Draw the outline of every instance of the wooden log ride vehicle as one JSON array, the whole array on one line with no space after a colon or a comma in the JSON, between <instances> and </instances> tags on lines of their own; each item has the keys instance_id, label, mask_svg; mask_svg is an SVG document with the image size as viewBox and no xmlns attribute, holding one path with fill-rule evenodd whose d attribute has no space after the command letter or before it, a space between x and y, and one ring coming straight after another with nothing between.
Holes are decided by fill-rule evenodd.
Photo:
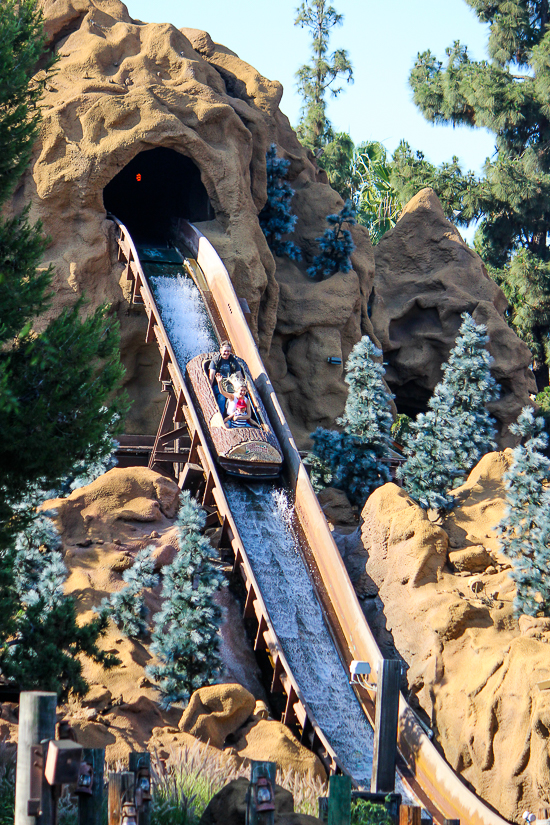
<instances>
[{"instance_id":1,"label":"wooden log ride vehicle","mask_svg":"<svg viewBox=\"0 0 550 825\"><path fill-rule=\"evenodd\" d=\"M196 403L199 414L203 421L215 456L221 467L229 474L250 479L276 479L282 468L283 456L279 443L270 423L266 410L256 389L246 363L241 358L237 359L246 377L248 394L250 400L252 417L261 427L247 427L229 428L225 425L208 376L208 368L211 360L217 357L218 353L203 353L190 360L186 367L186 380L190 391Z\"/></svg>"}]
</instances>

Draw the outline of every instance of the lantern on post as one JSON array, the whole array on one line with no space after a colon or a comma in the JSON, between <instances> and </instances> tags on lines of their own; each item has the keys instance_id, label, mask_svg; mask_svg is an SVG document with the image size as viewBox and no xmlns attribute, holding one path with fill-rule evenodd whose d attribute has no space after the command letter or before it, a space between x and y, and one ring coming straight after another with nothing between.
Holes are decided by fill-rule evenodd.
<instances>
[{"instance_id":1,"label":"lantern on post","mask_svg":"<svg viewBox=\"0 0 550 825\"><path fill-rule=\"evenodd\" d=\"M138 768L136 772L135 797L136 801L136 805L139 809L145 802L150 802L152 798L151 789L151 784L150 769L146 764Z\"/></svg>"},{"instance_id":2,"label":"lantern on post","mask_svg":"<svg viewBox=\"0 0 550 825\"><path fill-rule=\"evenodd\" d=\"M92 765L86 762L81 762L78 778L75 790L76 793L91 796L93 793L93 778L94 778Z\"/></svg>"},{"instance_id":3,"label":"lantern on post","mask_svg":"<svg viewBox=\"0 0 550 825\"><path fill-rule=\"evenodd\" d=\"M276 767L275 763L253 761L251 765L251 779L247 795L246 825L273 825L274 821L275 803L274 787Z\"/></svg>"}]
</instances>

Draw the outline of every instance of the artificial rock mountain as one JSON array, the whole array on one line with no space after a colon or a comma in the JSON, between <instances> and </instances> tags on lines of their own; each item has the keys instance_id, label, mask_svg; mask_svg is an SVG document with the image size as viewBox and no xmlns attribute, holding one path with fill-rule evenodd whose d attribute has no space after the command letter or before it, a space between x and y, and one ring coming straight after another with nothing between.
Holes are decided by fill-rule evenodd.
<instances>
[{"instance_id":1,"label":"artificial rock mountain","mask_svg":"<svg viewBox=\"0 0 550 825\"><path fill-rule=\"evenodd\" d=\"M140 154L152 149L173 150L194 162L209 201L209 219L198 223L224 260L238 295L249 303L251 327L298 443L305 447L309 433L318 425L330 426L343 409L346 393L342 368L327 364L328 356L346 357L362 334L377 334L390 361L389 383L401 402L424 403L437 378L465 309L489 323L498 377L503 382L504 398L494 408L506 444L508 425L534 389L527 349L507 327L503 318L505 301L499 289L486 278L481 262L444 218L434 194L408 206L404 216L377 251L377 270L367 230L354 226L353 270L314 284L304 273L326 224L325 216L339 210L343 203L303 149L279 107L283 87L277 82L266 79L229 49L213 42L206 32L134 20L120 0L42 0L49 46L58 56L55 72L47 81L42 104L43 123L30 168L15 193L12 204L15 213L31 201L31 219L41 219L50 241L45 262L55 265L55 298L50 310L53 315L84 292L90 309L107 299L121 320L126 387L134 403L127 424L127 432L155 432L163 403L158 384L159 355L154 344L144 344L146 318L129 305L128 285L117 260L113 223L107 218L103 189ZM257 219L266 199L265 153L272 141L291 163L289 177L295 190L292 206L298 218L294 239L304 253L300 264L272 256Z\"/></svg>"}]
</instances>

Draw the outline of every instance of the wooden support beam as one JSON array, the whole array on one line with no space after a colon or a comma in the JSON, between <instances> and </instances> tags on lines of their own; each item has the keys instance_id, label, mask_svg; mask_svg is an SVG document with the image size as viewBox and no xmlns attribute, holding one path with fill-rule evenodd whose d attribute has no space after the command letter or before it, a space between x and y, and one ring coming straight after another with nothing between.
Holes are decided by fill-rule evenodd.
<instances>
[{"instance_id":1,"label":"wooden support beam","mask_svg":"<svg viewBox=\"0 0 550 825\"><path fill-rule=\"evenodd\" d=\"M217 511L208 515L207 516L205 526L207 528L213 527L219 524L219 515Z\"/></svg>"},{"instance_id":2,"label":"wooden support beam","mask_svg":"<svg viewBox=\"0 0 550 825\"><path fill-rule=\"evenodd\" d=\"M148 324L145 339L145 343L147 344L151 343L154 339L154 329L156 322L156 318L152 309L149 314L148 320Z\"/></svg>"},{"instance_id":3,"label":"wooden support beam","mask_svg":"<svg viewBox=\"0 0 550 825\"><path fill-rule=\"evenodd\" d=\"M373 768L371 782L371 792L391 793L395 790L395 766L397 751L397 735L399 704L399 692L401 676L401 663L397 660L384 660L379 663L377 684L373 760Z\"/></svg>"},{"instance_id":4,"label":"wooden support beam","mask_svg":"<svg viewBox=\"0 0 550 825\"><path fill-rule=\"evenodd\" d=\"M169 427L171 427L172 418L175 407L175 399L173 391L170 390L167 396L158 431L148 464L148 469L153 469L156 459L156 455L159 445L159 439L163 433L168 431Z\"/></svg>"},{"instance_id":5,"label":"wooden support beam","mask_svg":"<svg viewBox=\"0 0 550 825\"><path fill-rule=\"evenodd\" d=\"M178 393L177 399L176 410L174 416L174 422L178 423L184 419L183 407L186 406L186 402L184 393L181 388Z\"/></svg>"},{"instance_id":6,"label":"wooden support beam","mask_svg":"<svg viewBox=\"0 0 550 825\"><path fill-rule=\"evenodd\" d=\"M199 457L198 452L198 448L200 444L200 440L199 435L197 430L195 430L192 436L190 449L189 460L190 463L197 463Z\"/></svg>"},{"instance_id":7,"label":"wooden support beam","mask_svg":"<svg viewBox=\"0 0 550 825\"><path fill-rule=\"evenodd\" d=\"M294 724L297 720L294 704L298 699L297 695L291 683L287 696L287 700L285 709L282 721L286 725Z\"/></svg>"},{"instance_id":8,"label":"wooden support beam","mask_svg":"<svg viewBox=\"0 0 550 825\"><path fill-rule=\"evenodd\" d=\"M135 791L135 776L133 772L109 772L108 777L108 825L120 825L121 820L122 806L127 803L133 803Z\"/></svg>"},{"instance_id":9,"label":"wooden support beam","mask_svg":"<svg viewBox=\"0 0 550 825\"><path fill-rule=\"evenodd\" d=\"M170 359L170 355L167 347L165 347L163 353L162 358L162 362L160 371L159 376L159 381L164 381L169 379L168 371L168 366Z\"/></svg>"},{"instance_id":10,"label":"wooden support beam","mask_svg":"<svg viewBox=\"0 0 550 825\"><path fill-rule=\"evenodd\" d=\"M194 491L202 481L203 477L203 469L199 465L190 463L188 460L179 476L179 485L180 489Z\"/></svg>"},{"instance_id":11,"label":"wooden support beam","mask_svg":"<svg viewBox=\"0 0 550 825\"><path fill-rule=\"evenodd\" d=\"M203 506L212 504L213 499L212 492L215 485L215 481L214 476L210 471L207 476L205 488L202 500L202 504Z\"/></svg>"},{"instance_id":12,"label":"wooden support beam","mask_svg":"<svg viewBox=\"0 0 550 825\"><path fill-rule=\"evenodd\" d=\"M189 451L187 449L177 452L158 450L154 452L154 457L152 463L181 463L183 464L187 462L189 455Z\"/></svg>"},{"instance_id":13,"label":"wooden support beam","mask_svg":"<svg viewBox=\"0 0 550 825\"><path fill-rule=\"evenodd\" d=\"M281 675L284 671L284 666L280 657L278 655L274 661L274 665L273 676L271 686L271 693L279 693L283 691L283 685L281 679Z\"/></svg>"},{"instance_id":14,"label":"wooden support beam","mask_svg":"<svg viewBox=\"0 0 550 825\"><path fill-rule=\"evenodd\" d=\"M421 807L415 806L401 805L399 815L399 825L421 825Z\"/></svg>"},{"instance_id":15,"label":"wooden support beam","mask_svg":"<svg viewBox=\"0 0 550 825\"><path fill-rule=\"evenodd\" d=\"M178 427L170 431L163 433L159 438L159 444L163 446L177 439L188 442L184 446L190 446L191 441L188 432L187 427Z\"/></svg>"},{"instance_id":16,"label":"wooden support beam","mask_svg":"<svg viewBox=\"0 0 550 825\"><path fill-rule=\"evenodd\" d=\"M264 637L264 633L268 628L266 620L263 613L259 621L259 625L254 644L254 651L265 650L267 646L266 645Z\"/></svg>"},{"instance_id":17,"label":"wooden support beam","mask_svg":"<svg viewBox=\"0 0 550 825\"><path fill-rule=\"evenodd\" d=\"M256 599L256 595L253 588L252 583L248 588L247 594L244 607L243 614L243 618L252 618L255 614L253 604Z\"/></svg>"}]
</instances>

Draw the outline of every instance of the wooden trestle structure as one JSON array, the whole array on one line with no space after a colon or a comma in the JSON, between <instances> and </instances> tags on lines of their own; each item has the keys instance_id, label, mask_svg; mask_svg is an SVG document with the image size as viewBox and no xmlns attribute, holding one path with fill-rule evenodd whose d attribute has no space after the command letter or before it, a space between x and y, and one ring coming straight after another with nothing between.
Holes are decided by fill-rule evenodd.
<instances>
[{"instance_id":1,"label":"wooden trestle structure","mask_svg":"<svg viewBox=\"0 0 550 825\"><path fill-rule=\"evenodd\" d=\"M148 318L146 342L156 341L161 355L160 381L167 396L161 423L150 454L149 467L165 471L171 464L180 487L191 488L207 511L209 526L220 526L219 550L222 557L233 559L234 571L240 573L246 590L244 617L256 623L254 649L268 660L272 668L271 691L285 696L281 720L297 731L303 743L319 756L330 772L342 770L338 758L307 704L290 668L275 631L227 501L217 468L132 240L124 226L114 218L118 228L119 260L125 264L125 276L132 284L132 303L143 306ZM285 456L285 470L294 490L294 503L299 532L304 540L306 561L321 605L341 659L347 669L353 658L369 662L374 681L382 656L368 626L301 459L258 352L226 270L211 244L195 227L183 221L181 229L187 248L192 252L202 279L201 293L215 323L222 324L223 336L231 339L235 353L246 361ZM398 769L405 783L439 825L446 819L460 819L463 825L505 825L506 821L491 809L464 784L433 744L402 694L399 702ZM375 710L373 695L361 686L354 685L354 690L370 723L374 728Z\"/></svg>"}]
</instances>

